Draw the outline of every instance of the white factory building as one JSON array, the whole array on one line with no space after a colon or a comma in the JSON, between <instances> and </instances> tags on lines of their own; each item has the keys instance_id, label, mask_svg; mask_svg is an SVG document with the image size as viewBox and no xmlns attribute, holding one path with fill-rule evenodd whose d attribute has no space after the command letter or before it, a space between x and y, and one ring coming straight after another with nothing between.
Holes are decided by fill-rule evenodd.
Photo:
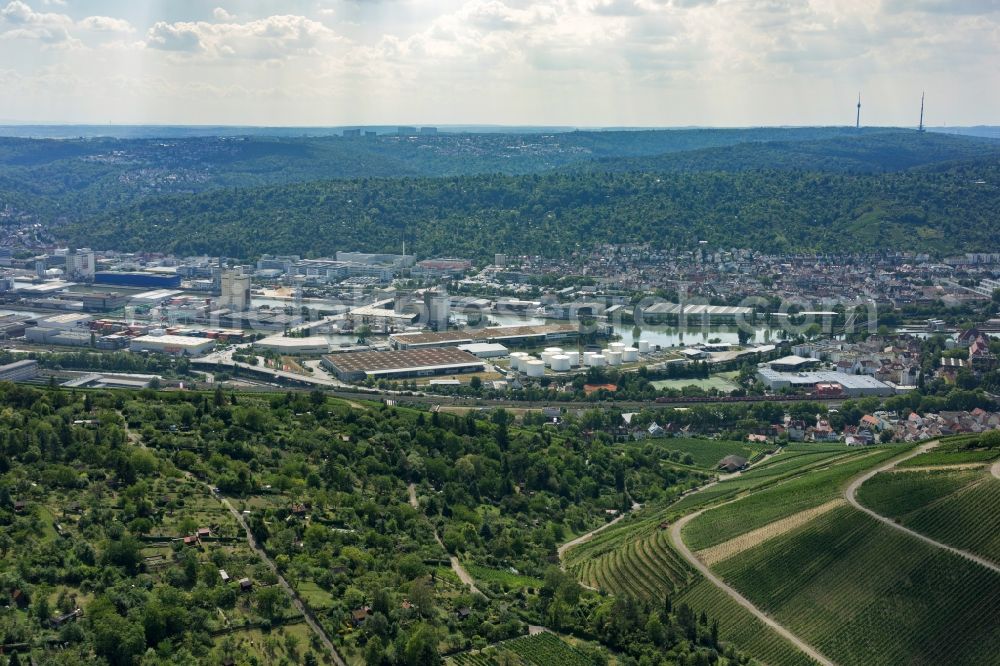
<instances>
[{"instance_id":1,"label":"white factory building","mask_svg":"<svg viewBox=\"0 0 1000 666\"><path fill-rule=\"evenodd\" d=\"M181 356L200 356L212 350L216 343L215 339L163 334L159 335L151 334L136 337L131 340L130 347L133 352L150 352L171 354Z\"/></svg>"},{"instance_id":2,"label":"white factory building","mask_svg":"<svg viewBox=\"0 0 1000 666\"><path fill-rule=\"evenodd\" d=\"M847 397L874 396L886 396L896 393L893 387L870 376L864 375L856 375L833 371L799 372L780 372L767 367L759 367L757 371L757 378L771 390L780 390L784 388L808 389L819 384L839 384L842 388L842 394Z\"/></svg>"},{"instance_id":3,"label":"white factory building","mask_svg":"<svg viewBox=\"0 0 1000 666\"><path fill-rule=\"evenodd\" d=\"M322 355L330 352L330 342L326 336L288 337L278 334L260 339L253 344L255 348L275 351L280 354L291 355Z\"/></svg>"}]
</instances>

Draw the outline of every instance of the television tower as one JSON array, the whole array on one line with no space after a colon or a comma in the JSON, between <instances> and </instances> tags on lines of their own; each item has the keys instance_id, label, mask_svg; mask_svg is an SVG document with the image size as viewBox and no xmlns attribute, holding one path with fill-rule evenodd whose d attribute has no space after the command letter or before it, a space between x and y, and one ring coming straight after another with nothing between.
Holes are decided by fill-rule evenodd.
<instances>
[{"instance_id":1,"label":"television tower","mask_svg":"<svg viewBox=\"0 0 1000 666\"><path fill-rule=\"evenodd\" d=\"M920 117L918 129L919 132L924 132L923 115L924 117L924 92L922 92L921 98Z\"/></svg>"},{"instance_id":2,"label":"television tower","mask_svg":"<svg viewBox=\"0 0 1000 666\"><path fill-rule=\"evenodd\" d=\"M860 129L860 121L861 99L861 95L859 91L858 98L857 106L856 125L856 129Z\"/></svg>"}]
</instances>

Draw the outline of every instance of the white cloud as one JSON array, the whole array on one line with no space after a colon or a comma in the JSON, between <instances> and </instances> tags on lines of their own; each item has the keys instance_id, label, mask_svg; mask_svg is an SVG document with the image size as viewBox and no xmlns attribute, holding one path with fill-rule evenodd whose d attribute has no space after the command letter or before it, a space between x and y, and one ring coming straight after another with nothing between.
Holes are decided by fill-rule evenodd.
<instances>
[{"instance_id":1,"label":"white cloud","mask_svg":"<svg viewBox=\"0 0 1000 666\"><path fill-rule=\"evenodd\" d=\"M213 16L217 21L222 22L230 22L235 21L237 17L229 12L224 8L220 7L216 7L213 11Z\"/></svg>"},{"instance_id":2,"label":"white cloud","mask_svg":"<svg viewBox=\"0 0 1000 666\"><path fill-rule=\"evenodd\" d=\"M263 59L279 59L287 56L312 52L322 42L335 40L335 34L320 22L296 15L278 15L244 23L176 22L157 22L148 31L147 44L150 48L171 51L202 54L207 57Z\"/></svg>"},{"instance_id":3,"label":"white cloud","mask_svg":"<svg viewBox=\"0 0 1000 666\"><path fill-rule=\"evenodd\" d=\"M133 27L127 20L104 16L90 16L81 20L78 24L81 28L95 32L114 32L127 33L133 31Z\"/></svg>"},{"instance_id":4,"label":"white cloud","mask_svg":"<svg viewBox=\"0 0 1000 666\"><path fill-rule=\"evenodd\" d=\"M65 14L42 12L36 12L28 5L20 0L13 0L0 11L0 16L5 24L12 27L0 34L0 39L33 40L42 42L48 45L76 45L67 28L72 27L72 20Z\"/></svg>"}]
</instances>

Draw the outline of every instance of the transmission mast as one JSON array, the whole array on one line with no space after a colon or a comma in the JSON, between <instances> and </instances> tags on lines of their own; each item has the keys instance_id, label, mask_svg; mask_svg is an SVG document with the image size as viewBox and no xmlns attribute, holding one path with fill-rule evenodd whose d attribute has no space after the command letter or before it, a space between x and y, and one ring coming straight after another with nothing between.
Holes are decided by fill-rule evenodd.
<instances>
[{"instance_id":1,"label":"transmission mast","mask_svg":"<svg viewBox=\"0 0 1000 666\"><path fill-rule=\"evenodd\" d=\"M922 92L921 99L920 113L920 117L918 129L919 132L924 132L924 124L923 120L924 116L924 92Z\"/></svg>"},{"instance_id":2,"label":"transmission mast","mask_svg":"<svg viewBox=\"0 0 1000 666\"><path fill-rule=\"evenodd\" d=\"M860 129L860 122L861 100L861 94L859 91L857 104L856 123L856 129Z\"/></svg>"}]
</instances>

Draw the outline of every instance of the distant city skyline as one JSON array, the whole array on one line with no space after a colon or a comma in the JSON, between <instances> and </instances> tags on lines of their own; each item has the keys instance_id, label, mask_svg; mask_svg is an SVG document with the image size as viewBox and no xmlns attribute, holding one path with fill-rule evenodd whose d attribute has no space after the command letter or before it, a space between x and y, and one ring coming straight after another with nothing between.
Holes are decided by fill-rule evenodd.
<instances>
[{"instance_id":1,"label":"distant city skyline","mask_svg":"<svg viewBox=\"0 0 1000 666\"><path fill-rule=\"evenodd\" d=\"M1000 0L548 0L540 3L515 0L359 0L255 2L80 0L0 0L0 123L44 123L290 126L391 125L506 125L604 127L854 125L858 91L862 94L861 126L917 126L921 92L926 91L926 126L1000 125Z\"/></svg>"}]
</instances>

